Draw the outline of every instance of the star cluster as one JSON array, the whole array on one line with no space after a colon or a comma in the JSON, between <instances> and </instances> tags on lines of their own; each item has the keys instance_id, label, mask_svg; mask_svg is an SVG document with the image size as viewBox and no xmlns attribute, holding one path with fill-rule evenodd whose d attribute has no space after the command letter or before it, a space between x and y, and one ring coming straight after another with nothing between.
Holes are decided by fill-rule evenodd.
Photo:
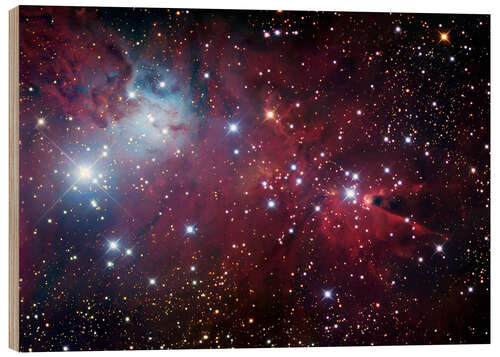
<instances>
[{"instance_id":1,"label":"star cluster","mask_svg":"<svg viewBox=\"0 0 500 357\"><path fill-rule=\"evenodd\" d=\"M490 98L489 15L457 15L106 8L20 7L20 344L22 351L41 351L419 344L487 343L490 339L490 241Z\"/></svg>"}]
</instances>

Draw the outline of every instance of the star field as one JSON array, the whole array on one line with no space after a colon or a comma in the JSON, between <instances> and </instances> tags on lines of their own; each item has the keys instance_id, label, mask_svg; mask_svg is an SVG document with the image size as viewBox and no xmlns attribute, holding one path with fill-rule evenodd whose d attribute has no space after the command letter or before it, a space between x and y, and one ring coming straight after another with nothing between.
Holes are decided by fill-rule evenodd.
<instances>
[{"instance_id":1,"label":"star field","mask_svg":"<svg viewBox=\"0 0 500 357\"><path fill-rule=\"evenodd\" d=\"M489 343L490 337L490 28L488 15L414 14L49 7L21 6L20 23L20 348L24 351L48 351L419 344Z\"/></svg>"}]
</instances>

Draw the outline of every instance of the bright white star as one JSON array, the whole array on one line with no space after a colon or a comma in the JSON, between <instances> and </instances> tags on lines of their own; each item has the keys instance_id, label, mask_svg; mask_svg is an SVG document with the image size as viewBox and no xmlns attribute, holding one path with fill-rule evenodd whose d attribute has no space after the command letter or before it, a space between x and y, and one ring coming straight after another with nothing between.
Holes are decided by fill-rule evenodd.
<instances>
[{"instance_id":1,"label":"bright white star","mask_svg":"<svg viewBox=\"0 0 500 357\"><path fill-rule=\"evenodd\" d=\"M354 198L356 196L356 192L354 188L348 188L345 190L345 194L346 198Z\"/></svg>"},{"instance_id":2,"label":"bright white star","mask_svg":"<svg viewBox=\"0 0 500 357\"><path fill-rule=\"evenodd\" d=\"M239 129L237 124L233 123L231 124L229 124L229 131L230 133L234 133L238 132Z\"/></svg>"},{"instance_id":3,"label":"bright white star","mask_svg":"<svg viewBox=\"0 0 500 357\"><path fill-rule=\"evenodd\" d=\"M113 250L118 249L118 242L116 241L112 241L110 242L109 243L109 249Z\"/></svg>"},{"instance_id":4,"label":"bright white star","mask_svg":"<svg viewBox=\"0 0 500 357\"><path fill-rule=\"evenodd\" d=\"M81 179L88 179L91 177L92 173L92 169L86 166L80 166L78 172L80 180Z\"/></svg>"}]
</instances>

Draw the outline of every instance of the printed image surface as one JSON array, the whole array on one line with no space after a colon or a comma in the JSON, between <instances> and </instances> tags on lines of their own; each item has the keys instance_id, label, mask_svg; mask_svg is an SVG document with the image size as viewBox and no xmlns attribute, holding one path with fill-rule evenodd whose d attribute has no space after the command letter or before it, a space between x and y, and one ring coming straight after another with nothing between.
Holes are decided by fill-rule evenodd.
<instances>
[{"instance_id":1,"label":"printed image surface","mask_svg":"<svg viewBox=\"0 0 500 357\"><path fill-rule=\"evenodd\" d=\"M490 16L484 15L422 14L53 7L22 6L20 13L20 343L22 351L62 351L91 350L490 343Z\"/></svg>"}]
</instances>

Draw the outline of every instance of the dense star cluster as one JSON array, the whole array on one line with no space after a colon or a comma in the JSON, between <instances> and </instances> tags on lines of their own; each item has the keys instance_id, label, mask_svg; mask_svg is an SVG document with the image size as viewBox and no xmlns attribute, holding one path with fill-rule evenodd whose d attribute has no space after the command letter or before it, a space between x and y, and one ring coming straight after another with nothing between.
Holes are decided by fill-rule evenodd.
<instances>
[{"instance_id":1,"label":"dense star cluster","mask_svg":"<svg viewBox=\"0 0 500 357\"><path fill-rule=\"evenodd\" d=\"M367 345L485 343L490 341L490 207L490 24L488 15L460 15L101 8L21 7L20 26L20 344L23 351Z\"/></svg>"}]
</instances>

